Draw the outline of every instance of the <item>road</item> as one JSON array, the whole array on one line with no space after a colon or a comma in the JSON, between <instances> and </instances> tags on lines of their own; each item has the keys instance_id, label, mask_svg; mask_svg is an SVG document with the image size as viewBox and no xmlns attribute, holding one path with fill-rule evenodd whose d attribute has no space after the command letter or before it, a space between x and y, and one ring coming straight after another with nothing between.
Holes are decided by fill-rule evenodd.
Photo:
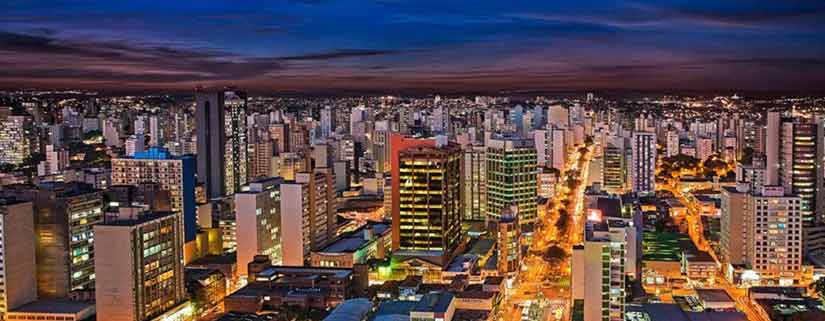
<instances>
[{"instance_id":1,"label":"road","mask_svg":"<svg viewBox=\"0 0 825 321\"><path fill-rule=\"evenodd\" d=\"M569 295L570 257L573 245L581 242L583 231L582 225L584 221L583 206L584 183L592 154L592 146L578 146L563 170L560 180L556 187L556 194L545 210L540 212L539 218L534 230L533 237L520 272L516 277L511 288L506 291L497 320L509 321L522 320L521 305L534 303L540 299L550 302L540 316L554 320L563 320L570 315ZM550 264L543 256L551 246L557 246L565 250L568 256L559 263ZM559 228L556 223L562 216L568 221ZM579 182L576 184L569 184L566 182ZM561 215L568 212L571 215Z\"/></svg>"},{"instance_id":2,"label":"road","mask_svg":"<svg viewBox=\"0 0 825 321\"><path fill-rule=\"evenodd\" d=\"M657 184L658 189L669 191L686 206L685 219L688 225L688 233L691 239L700 250L708 252L717 264L717 266L721 266L718 256L704 236L704 228L701 221L702 206L689 190L685 191L679 189L679 175L664 184ZM746 289L742 289L729 282L720 269L719 275L717 275L715 279L718 286L726 291L736 303L737 309L745 314L750 321L769 321L756 311L756 309L748 298ZM720 173L720 175L727 175L726 170ZM733 166L729 166L727 170L733 170Z\"/></svg>"}]
</instances>

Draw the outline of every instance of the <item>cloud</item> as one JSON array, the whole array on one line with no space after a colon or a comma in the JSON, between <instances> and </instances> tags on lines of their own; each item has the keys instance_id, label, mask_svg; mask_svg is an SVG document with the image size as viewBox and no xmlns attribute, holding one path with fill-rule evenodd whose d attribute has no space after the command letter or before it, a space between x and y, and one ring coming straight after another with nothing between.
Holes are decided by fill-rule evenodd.
<instances>
[{"instance_id":1,"label":"cloud","mask_svg":"<svg viewBox=\"0 0 825 321\"><path fill-rule=\"evenodd\" d=\"M207 48L176 48L160 45L94 41L65 40L44 36L5 32L0 32L0 61L7 62L7 67L0 71L1 77L20 77L48 79L61 79L86 78L123 81L132 80L141 80L159 82L193 81L254 78L262 73L284 69L283 62L277 59L254 57L244 57Z\"/></svg>"},{"instance_id":2,"label":"cloud","mask_svg":"<svg viewBox=\"0 0 825 321\"><path fill-rule=\"evenodd\" d=\"M349 58L388 55L399 53L398 51L390 50L379 50L357 49L337 49L331 51L301 55L285 56L277 58L286 61L295 61L318 60L329 60Z\"/></svg>"}]
</instances>

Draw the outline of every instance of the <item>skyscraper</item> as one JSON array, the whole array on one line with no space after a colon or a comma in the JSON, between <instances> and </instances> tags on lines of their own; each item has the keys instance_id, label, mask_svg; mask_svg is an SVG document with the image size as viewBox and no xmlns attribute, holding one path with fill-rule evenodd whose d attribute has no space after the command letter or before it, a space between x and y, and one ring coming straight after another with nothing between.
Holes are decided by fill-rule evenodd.
<instances>
[{"instance_id":1,"label":"skyscraper","mask_svg":"<svg viewBox=\"0 0 825 321\"><path fill-rule=\"evenodd\" d=\"M804 232L804 241L805 253L821 251L825 250L825 195L825 189L823 185L823 159L825 159L825 148L823 140L825 135L825 127L810 120L799 118L782 118L779 139L779 182L784 188L786 194L799 196L802 202L801 209ZM774 136L768 139L777 140Z\"/></svg>"},{"instance_id":2,"label":"skyscraper","mask_svg":"<svg viewBox=\"0 0 825 321\"><path fill-rule=\"evenodd\" d=\"M478 146L468 145L463 152L463 161L462 180L461 184L462 188L462 200L464 203L462 210L462 220L466 222L473 221L484 221L486 217L487 193L486 172L486 150L484 146Z\"/></svg>"},{"instance_id":3,"label":"skyscraper","mask_svg":"<svg viewBox=\"0 0 825 321\"><path fill-rule=\"evenodd\" d=\"M614 222L611 218L610 221L587 221L585 229L585 241L583 245L574 246L572 257L572 284L573 299L584 299L584 321L623 321L625 309L625 268L627 252L627 223L620 220Z\"/></svg>"},{"instance_id":4,"label":"skyscraper","mask_svg":"<svg viewBox=\"0 0 825 321\"><path fill-rule=\"evenodd\" d=\"M522 138L514 136L499 136L488 140L486 155L487 187L487 203L486 210L488 218L497 218L505 208L513 204L517 204L520 225L529 225L534 223L537 213L537 165L536 152L532 140Z\"/></svg>"},{"instance_id":5,"label":"skyscraper","mask_svg":"<svg viewBox=\"0 0 825 321\"><path fill-rule=\"evenodd\" d=\"M246 93L239 91L226 90L213 92L199 92L196 96L197 103L196 116L198 152L198 179L205 184L208 197L213 198L230 195L239 190L247 182L247 158Z\"/></svg>"},{"instance_id":6,"label":"skyscraper","mask_svg":"<svg viewBox=\"0 0 825 321\"><path fill-rule=\"evenodd\" d=\"M144 152L136 153L130 158L117 158L112 160L112 183L116 185L137 185L150 182L158 183L163 190L169 191L171 200L172 210L182 213L183 230L185 243L195 240L197 227L195 210L196 206L195 197L195 159L190 154L179 157L172 156L165 148L153 147Z\"/></svg>"},{"instance_id":7,"label":"skyscraper","mask_svg":"<svg viewBox=\"0 0 825 321\"><path fill-rule=\"evenodd\" d=\"M399 202L393 205L393 248L406 256L428 256L441 265L446 264L461 240L461 193L460 186L462 153L457 145L426 146L426 142L415 142L422 145L408 147L398 150L397 155L393 155L394 160L393 175L393 198ZM410 145L416 144L410 141Z\"/></svg>"},{"instance_id":8,"label":"skyscraper","mask_svg":"<svg viewBox=\"0 0 825 321\"><path fill-rule=\"evenodd\" d=\"M746 242L748 263L760 276L762 281L778 285L792 285L794 280L798 280L803 260L803 230L802 199L797 196L787 196L782 186L766 186L761 193L753 194L746 198L745 209L747 232Z\"/></svg>"},{"instance_id":9,"label":"skyscraper","mask_svg":"<svg viewBox=\"0 0 825 321\"><path fill-rule=\"evenodd\" d=\"M518 208L515 204L509 207L506 207L497 222L497 232L496 236L497 240L498 256L498 271L503 275L511 276L519 271L522 257L521 252L521 230L518 219Z\"/></svg>"},{"instance_id":10,"label":"skyscraper","mask_svg":"<svg viewBox=\"0 0 825 321\"><path fill-rule=\"evenodd\" d=\"M180 214L173 212L146 212L133 215L124 214L116 220L95 226L97 258L94 267L97 273L97 278L102 286L97 287L95 295L97 318L109 321L141 321L160 316L182 303L185 299L182 244L182 234L180 228Z\"/></svg>"},{"instance_id":11,"label":"skyscraper","mask_svg":"<svg viewBox=\"0 0 825 321\"><path fill-rule=\"evenodd\" d=\"M31 272L36 270L35 250L34 215L32 203L13 199L0 197L0 319L5 319L5 314L11 310L37 299L37 293L36 274Z\"/></svg>"},{"instance_id":12,"label":"skyscraper","mask_svg":"<svg viewBox=\"0 0 825 321\"><path fill-rule=\"evenodd\" d=\"M57 182L48 182L38 186L24 185L4 185L3 195L20 200L32 201L35 209L36 263L38 298L55 299L69 298L73 291L88 291L95 288L94 251L95 238L93 230L94 225L103 222L103 196L101 191L93 189L91 185L74 182L67 183Z\"/></svg>"},{"instance_id":13,"label":"skyscraper","mask_svg":"<svg viewBox=\"0 0 825 321\"><path fill-rule=\"evenodd\" d=\"M640 193L651 193L655 192L655 173L657 157L656 142L656 138L654 133L646 132L634 132L632 138L632 160L630 164L632 177L632 186L633 192Z\"/></svg>"},{"instance_id":14,"label":"skyscraper","mask_svg":"<svg viewBox=\"0 0 825 321\"><path fill-rule=\"evenodd\" d=\"M31 152L28 139L27 128L30 120L27 116L17 115L13 115L9 107L0 107L0 149L3 153L0 153L0 164L21 164L28 158Z\"/></svg>"},{"instance_id":15,"label":"skyscraper","mask_svg":"<svg viewBox=\"0 0 825 321\"><path fill-rule=\"evenodd\" d=\"M602 182L606 190L616 193L622 193L625 187L625 178L624 153L622 149L609 143L604 148L604 155L602 159L603 163L602 170Z\"/></svg>"},{"instance_id":16,"label":"skyscraper","mask_svg":"<svg viewBox=\"0 0 825 321\"><path fill-rule=\"evenodd\" d=\"M284 180L280 178L265 178L251 182L235 195L237 246L238 275L247 276L247 263L251 262L256 255L266 255L272 263L278 265L282 264L281 233L281 204L280 185Z\"/></svg>"}]
</instances>

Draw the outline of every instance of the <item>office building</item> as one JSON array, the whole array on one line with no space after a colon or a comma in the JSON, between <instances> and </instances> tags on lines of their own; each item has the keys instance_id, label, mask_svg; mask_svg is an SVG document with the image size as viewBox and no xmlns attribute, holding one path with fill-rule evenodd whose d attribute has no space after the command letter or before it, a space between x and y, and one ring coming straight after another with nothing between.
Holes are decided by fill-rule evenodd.
<instances>
[{"instance_id":1,"label":"office building","mask_svg":"<svg viewBox=\"0 0 825 321\"><path fill-rule=\"evenodd\" d=\"M235 195L236 241L237 250L238 274L243 277L248 276L247 269L247 263L251 262L256 255L263 255L269 258L272 263L280 266L282 262L281 235L281 205L280 184L284 181L280 178L266 178L251 182Z\"/></svg>"},{"instance_id":2,"label":"office building","mask_svg":"<svg viewBox=\"0 0 825 321\"><path fill-rule=\"evenodd\" d=\"M458 145L439 145L437 146L420 146L408 147L398 150L397 155L393 155L393 198L399 202L393 205L393 248L407 256L429 256L438 264L446 264L461 240L461 191L460 187L462 154ZM531 185L535 188L534 180Z\"/></svg>"},{"instance_id":3,"label":"office building","mask_svg":"<svg viewBox=\"0 0 825 321\"><path fill-rule=\"evenodd\" d=\"M32 202L35 210L36 259L37 265L36 269L38 297L44 299L64 299L73 294L81 295L95 288L94 251L95 236L93 230L94 225L103 222L103 195L101 191L93 189L91 185L74 182L67 183L59 182L48 182L37 186L27 185L7 185L2 192L5 196Z\"/></svg>"},{"instance_id":4,"label":"office building","mask_svg":"<svg viewBox=\"0 0 825 321\"><path fill-rule=\"evenodd\" d=\"M625 185L625 176L624 153L622 149L609 143L608 145L604 147L604 155L602 158L603 163L602 170L602 183L605 189L606 190L615 193L620 193L624 191Z\"/></svg>"},{"instance_id":5,"label":"office building","mask_svg":"<svg viewBox=\"0 0 825 321\"><path fill-rule=\"evenodd\" d=\"M382 260L386 258L391 246L391 231L390 224L383 222L369 222L364 225L354 230L341 235L327 245L311 253L311 266L318 267L351 268L357 264L367 264L371 259Z\"/></svg>"},{"instance_id":6,"label":"office building","mask_svg":"<svg viewBox=\"0 0 825 321\"><path fill-rule=\"evenodd\" d=\"M752 194L746 200L745 206L747 230L748 236L746 240L748 263L759 274L761 279L769 284L790 285L799 278L803 260L803 231L802 198L797 196L787 196L782 186L765 186L760 194Z\"/></svg>"},{"instance_id":7,"label":"office building","mask_svg":"<svg viewBox=\"0 0 825 321\"><path fill-rule=\"evenodd\" d=\"M720 237L720 259L724 264L737 265L744 264L747 259L746 239L748 238L748 233L746 220L750 217L745 211L745 203L749 195L749 190L747 186L733 187L722 187L721 200Z\"/></svg>"},{"instance_id":8,"label":"office building","mask_svg":"<svg viewBox=\"0 0 825 321\"><path fill-rule=\"evenodd\" d=\"M310 192L308 183L299 183L292 181L288 181L281 184L280 188L281 198L281 232L282 264L289 266L302 266L305 262L314 246L314 239L311 234L312 227L310 213Z\"/></svg>"},{"instance_id":9,"label":"office building","mask_svg":"<svg viewBox=\"0 0 825 321\"><path fill-rule=\"evenodd\" d=\"M199 181L205 184L208 198L214 198L229 195L240 190L247 180L247 136L246 93L238 91L227 90L212 92L200 92L196 94L197 106L196 110L197 142L198 146L197 169Z\"/></svg>"},{"instance_id":10,"label":"office building","mask_svg":"<svg viewBox=\"0 0 825 321\"><path fill-rule=\"evenodd\" d=\"M249 158L248 162L249 167L248 172L248 180L251 181L255 180L261 177L270 177L273 173L273 143L267 133L258 133L250 136L250 142L248 146L249 150L248 152Z\"/></svg>"},{"instance_id":11,"label":"office building","mask_svg":"<svg viewBox=\"0 0 825 321\"><path fill-rule=\"evenodd\" d=\"M461 181L462 191L463 210L462 219L464 222L477 221L484 221L486 217L487 189L486 176L487 172L486 167L486 150L484 146L467 146L463 152L463 158L462 183Z\"/></svg>"},{"instance_id":12,"label":"office building","mask_svg":"<svg viewBox=\"0 0 825 321\"><path fill-rule=\"evenodd\" d=\"M96 256L95 268L100 286L95 291L97 319L111 321L138 321L151 320L179 306L185 299L182 244L183 245L179 212L145 212L131 215L125 214L116 220L97 225L94 229L96 237Z\"/></svg>"},{"instance_id":13,"label":"office building","mask_svg":"<svg viewBox=\"0 0 825 321\"><path fill-rule=\"evenodd\" d=\"M35 241L34 212L32 203L13 199L0 197L0 320L7 320L7 313L25 304L35 301L37 297L37 287L36 274L31 272L36 270Z\"/></svg>"},{"instance_id":14,"label":"office building","mask_svg":"<svg viewBox=\"0 0 825 321\"><path fill-rule=\"evenodd\" d=\"M825 251L825 196L825 190L823 178L823 168L825 157L825 127L810 120L798 118L782 118L779 139L779 182L784 188L786 194L799 196L802 201L801 210L803 221L805 253L820 252ZM775 136L772 140L776 140Z\"/></svg>"},{"instance_id":15,"label":"office building","mask_svg":"<svg viewBox=\"0 0 825 321\"><path fill-rule=\"evenodd\" d=\"M336 219L337 215L336 196L334 189L334 176L330 170L325 168L317 168L313 173L306 172L296 174L295 182L305 184L308 189L309 197L309 217L311 226L310 231L310 236L313 241L311 251L325 245L334 239L336 235Z\"/></svg>"},{"instance_id":16,"label":"office building","mask_svg":"<svg viewBox=\"0 0 825 321\"><path fill-rule=\"evenodd\" d=\"M487 144L486 161L487 179L487 204L486 209L488 218L498 218L504 209L513 204L518 205L519 221L521 225L531 225L535 221L537 214L537 168L536 151L531 140L508 136L498 136L489 140Z\"/></svg>"},{"instance_id":17,"label":"office building","mask_svg":"<svg viewBox=\"0 0 825 321\"><path fill-rule=\"evenodd\" d=\"M192 155L186 155L179 157L172 156L165 148L153 147L144 152L136 153L133 157L112 159L112 185L128 185L137 186L142 183L158 183L161 189L169 192L172 210L182 213L184 237L186 242L194 241L197 230L195 192L195 172L196 160Z\"/></svg>"},{"instance_id":18,"label":"office building","mask_svg":"<svg viewBox=\"0 0 825 321\"><path fill-rule=\"evenodd\" d=\"M519 271L522 257L521 252L521 229L519 225L518 208L515 204L505 208L497 223L497 246L498 250L497 257L498 272L502 275L513 276Z\"/></svg>"},{"instance_id":19,"label":"office building","mask_svg":"<svg viewBox=\"0 0 825 321\"><path fill-rule=\"evenodd\" d=\"M632 179L632 191L637 193L646 194L655 193L655 173L657 157L656 142L656 138L654 133L646 132L634 132L632 138L632 158L630 163Z\"/></svg>"},{"instance_id":20,"label":"office building","mask_svg":"<svg viewBox=\"0 0 825 321\"><path fill-rule=\"evenodd\" d=\"M0 148L3 152L0 155L0 164L21 164L30 156L31 152L29 142L28 126L30 125L30 121L29 117L20 115L13 115L9 107L0 107Z\"/></svg>"},{"instance_id":21,"label":"office building","mask_svg":"<svg viewBox=\"0 0 825 321\"><path fill-rule=\"evenodd\" d=\"M586 222L585 239L585 244L574 246L572 257L572 290L574 300L584 300L584 321L623 321L625 309L625 286L626 256L628 255L627 226L620 222L616 222L608 220Z\"/></svg>"}]
</instances>

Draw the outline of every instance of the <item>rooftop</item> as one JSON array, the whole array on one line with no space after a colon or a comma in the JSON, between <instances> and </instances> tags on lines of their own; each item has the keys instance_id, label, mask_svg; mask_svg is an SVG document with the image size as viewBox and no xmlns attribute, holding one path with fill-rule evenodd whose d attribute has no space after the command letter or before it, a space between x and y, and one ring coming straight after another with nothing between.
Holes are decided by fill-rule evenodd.
<instances>
[{"instance_id":1,"label":"rooftop","mask_svg":"<svg viewBox=\"0 0 825 321\"><path fill-rule=\"evenodd\" d=\"M696 289L697 294L702 301L707 302L716 302L733 303L734 301L726 291L722 289Z\"/></svg>"},{"instance_id":2,"label":"rooftop","mask_svg":"<svg viewBox=\"0 0 825 321\"><path fill-rule=\"evenodd\" d=\"M175 214L175 212L145 212L138 215L137 217L129 219L118 219L113 221L97 224L103 226L134 226L139 225L155 220L165 218L171 216Z\"/></svg>"},{"instance_id":3,"label":"rooftop","mask_svg":"<svg viewBox=\"0 0 825 321\"><path fill-rule=\"evenodd\" d=\"M372 304L368 299L361 298L347 300L337 306L323 321L361 321L364 317L372 308Z\"/></svg>"},{"instance_id":4,"label":"rooftop","mask_svg":"<svg viewBox=\"0 0 825 321\"><path fill-rule=\"evenodd\" d=\"M454 298L453 294L446 292L436 292L434 293L429 293L425 295L419 300L411 311L412 312L446 312L452 302Z\"/></svg>"},{"instance_id":5,"label":"rooftop","mask_svg":"<svg viewBox=\"0 0 825 321\"><path fill-rule=\"evenodd\" d=\"M687 235L673 232L655 232L645 231L643 234L643 260L648 261L680 261L682 250L680 247L680 241L691 241Z\"/></svg>"},{"instance_id":6,"label":"rooftop","mask_svg":"<svg viewBox=\"0 0 825 321\"><path fill-rule=\"evenodd\" d=\"M80 301L58 300L38 300L24 305L16 309L12 310L12 312L23 313L43 313L66 314L77 314L85 312L89 309L94 309L94 304Z\"/></svg>"},{"instance_id":7,"label":"rooftop","mask_svg":"<svg viewBox=\"0 0 825 321\"><path fill-rule=\"evenodd\" d=\"M360 227L357 229L342 235L332 243L323 248L318 251L320 253L345 253L354 252L360 249L369 243L369 241L365 239L364 234L368 228L372 228L374 237L378 237L390 231L390 224L386 223L374 223L370 222L365 225Z\"/></svg>"}]
</instances>

